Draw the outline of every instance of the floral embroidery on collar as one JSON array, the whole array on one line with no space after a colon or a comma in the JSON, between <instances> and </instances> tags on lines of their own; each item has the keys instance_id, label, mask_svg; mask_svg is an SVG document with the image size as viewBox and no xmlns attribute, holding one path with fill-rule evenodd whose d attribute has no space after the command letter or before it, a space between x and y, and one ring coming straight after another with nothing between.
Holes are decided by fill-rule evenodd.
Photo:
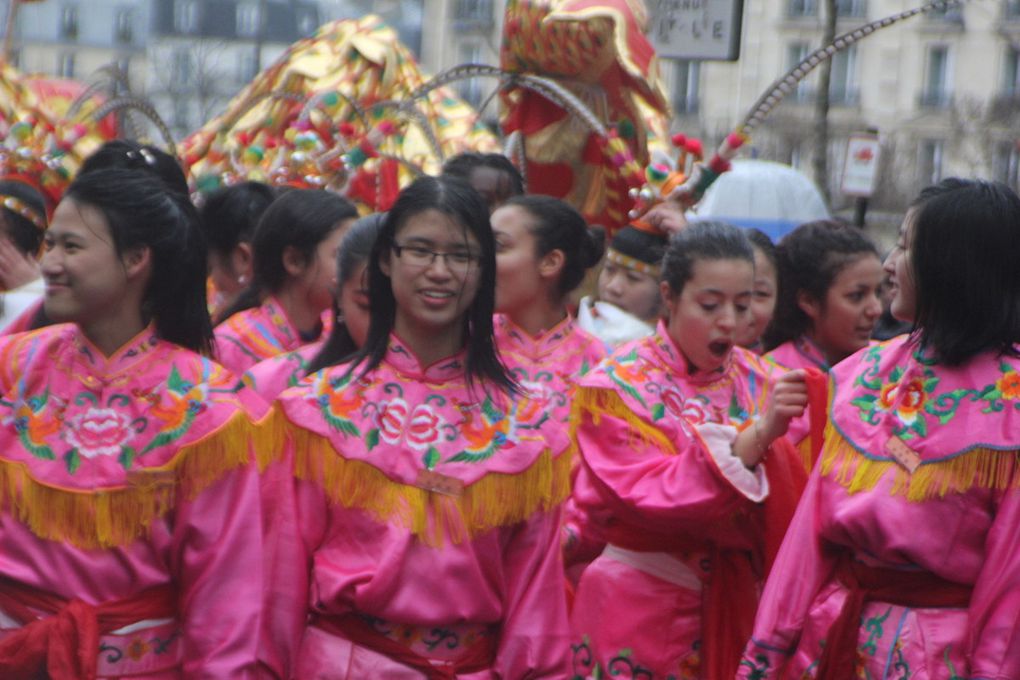
<instances>
[{"instance_id":1,"label":"floral embroidery on collar","mask_svg":"<svg viewBox=\"0 0 1020 680\"><path fill-rule=\"evenodd\" d=\"M150 352L160 341L156 334L154 327L150 324L126 343L109 357L105 357L101 351L97 348L92 343L75 324L72 336L77 356L86 363L104 374L111 375L122 371L134 365L137 360Z\"/></svg>"},{"instance_id":2,"label":"floral embroidery on collar","mask_svg":"<svg viewBox=\"0 0 1020 680\"><path fill-rule=\"evenodd\" d=\"M538 358L546 355L556 350L574 329L575 322L569 314L554 326L536 336L532 336L512 322L507 315L501 314L496 316L496 324L497 332L514 341L515 348L532 358Z\"/></svg>"}]
</instances>

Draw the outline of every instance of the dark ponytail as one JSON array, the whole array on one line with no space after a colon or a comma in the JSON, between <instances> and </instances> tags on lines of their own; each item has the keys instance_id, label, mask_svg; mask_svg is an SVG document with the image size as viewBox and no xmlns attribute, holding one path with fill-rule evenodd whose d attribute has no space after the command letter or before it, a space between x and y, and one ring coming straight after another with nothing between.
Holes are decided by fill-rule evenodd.
<instances>
[{"instance_id":1,"label":"dark ponytail","mask_svg":"<svg viewBox=\"0 0 1020 680\"><path fill-rule=\"evenodd\" d=\"M212 328L206 301L207 249L196 211L186 195L170 190L153 175L122 168L104 168L80 174L64 195L77 203L91 206L103 214L107 222L118 256L138 247L151 250L151 276L143 296L141 313L144 319L153 323L159 338L206 355L211 354Z\"/></svg>"},{"instance_id":2,"label":"dark ponytail","mask_svg":"<svg viewBox=\"0 0 1020 680\"><path fill-rule=\"evenodd\" d=\"M510 198L503 206L516 206L525 210L532 218L531 232L536 238L536 257L541 257L554 250L562 250L565 258L556 289L562 299L581 284L588 269L596 265L602 258L604 237L591 231L581 214L564 201L545 195L526 195Z\"/></svg>"}]
</instances>

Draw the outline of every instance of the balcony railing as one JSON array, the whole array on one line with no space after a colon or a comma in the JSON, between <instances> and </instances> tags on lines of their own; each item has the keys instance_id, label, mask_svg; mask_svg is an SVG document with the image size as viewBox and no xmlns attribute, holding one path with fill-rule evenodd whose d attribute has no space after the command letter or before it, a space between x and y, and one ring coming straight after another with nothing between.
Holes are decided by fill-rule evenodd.
<instances>
[{"instance_id":1,"label":"balcony railing","mask_svg":"<svg viewBox=\"0 0 1020 680\"><path fill-rule=\"evenodd\" d=\"M457 30L487 28L493 26L493 6L491 0L458 0L455 7L454 23Z\"/></svg>"}]
</instances>

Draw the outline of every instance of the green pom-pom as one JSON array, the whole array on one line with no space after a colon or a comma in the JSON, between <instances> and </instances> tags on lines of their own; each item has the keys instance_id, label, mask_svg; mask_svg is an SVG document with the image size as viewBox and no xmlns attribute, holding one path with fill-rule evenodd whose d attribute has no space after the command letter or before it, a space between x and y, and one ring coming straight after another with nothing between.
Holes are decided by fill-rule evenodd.
<instances>
[{"instance_id":1,"label":"green pom-pom","mask_svg":"<svg viewBox=\"0 0 1020 680\"><path fill-rule=\"evenodd\" d=\"M322 101L326 106L333 107L337 105L339 101L339 97L334 91L323 96Z\"/></svg>"},{"instance_id":2,"label":"green pom-pom","mask_svg":"<svg viewBox=\"0 0 1020 680\"><path fill-rule=\"evenodd\" d=\"M618 132L621 137L625 139L632 139L635 135L635 129L633 124L630 120L624 119L619 122L617 126Z\"/></svg>"}]
</instances>

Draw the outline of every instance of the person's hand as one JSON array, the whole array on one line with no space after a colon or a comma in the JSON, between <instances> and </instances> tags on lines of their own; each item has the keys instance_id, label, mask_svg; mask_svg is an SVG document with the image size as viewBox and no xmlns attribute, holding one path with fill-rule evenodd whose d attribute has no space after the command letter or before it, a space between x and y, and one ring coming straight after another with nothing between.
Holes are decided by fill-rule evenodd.
<instances>
[{"instance_id":1,"label":"person's hand","mask_svg":"<svg viewBox=\"0 0 1020 680\"><path fill-rule=\"evenodd\" d=\"M641 219L669 234L673 234L682 230L688 224L683 210L677 202L667 200L659 203L652 207Z\"/></svg>"},{"instance_id":2,"label":"person's hand","mask_svg":"<svg viewBox=\"0 0 1020 680\"><path fill-rule=\"evenodd\" d=\"M7 290L15 289L37 278L41 275L40 265L35 259L23 253L6 237L0 237L0 288Z\"/></svg>"},{"instance_id":3,"label":"person's hand","mask_svg":"<svg viewBox=\"0 0 1020 680\"><path fill-rule=\"evenodd\" d=\"M764 416L741 433L733 444L734 455L738 456L747 468L752 468L759 463L774 440L786 433L791 420L802 415L808 403L808 396L805 370L795 370L786 373L779 378L773 390Z\"/></svg>"}]
</instances>

